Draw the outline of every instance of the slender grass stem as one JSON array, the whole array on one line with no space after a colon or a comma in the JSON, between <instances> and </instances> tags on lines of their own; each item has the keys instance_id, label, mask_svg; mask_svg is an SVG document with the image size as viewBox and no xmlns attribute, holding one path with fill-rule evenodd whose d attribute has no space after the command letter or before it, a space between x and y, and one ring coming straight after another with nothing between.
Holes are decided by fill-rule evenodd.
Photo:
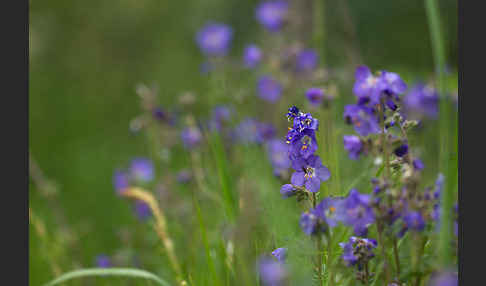
<instances>
[{"instance_id":1,"label":"slender grass stem","mask_svg":"<svg viewBox=\"0 0 486 286\"><path fill-rule=\"evenodd\" d=\"M399 255L397 243L397 240L395 236L394 235L392 239L393 244L394 260L395 258L396 271L398 278L400 275L401 271L400 266Z\"/></svg>"},{"instance_id":2,"label":"slender grass stem","mask_svg":"<svg viewBox=\"0 0 486 286\"><path fill-rule=\"evenodd\" d=\"M155 199L151 193L141 188L135 187L131 187L121 194L128 198L140 200L146 203L150 208L153 215L155 219L154 229L161 240L164 246L170 261L172 267L177 276L177 280L182 286L184 282L185 284L179 262L176 255L174 249L174 244L168 233L166 220L164 214L158 205Z\"/></svg>"}]
</instances>

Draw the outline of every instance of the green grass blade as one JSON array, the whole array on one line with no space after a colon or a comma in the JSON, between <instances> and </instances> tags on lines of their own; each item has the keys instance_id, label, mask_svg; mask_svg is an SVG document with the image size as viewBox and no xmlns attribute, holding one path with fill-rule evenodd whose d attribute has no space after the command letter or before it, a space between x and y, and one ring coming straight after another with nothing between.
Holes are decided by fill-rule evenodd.
<instances>
[{"instance_id":1,"label":"green grass blade","mask_svg":"<svg viewBox=\"0 0 486 286\"><path fill-rule=\"evenodd\" d=\"M43 285L46 286L53 286L76 278L93 277L100 277L113 276L135 278L141 278L150 280L155 282L159 285L170 286L170 284L164 280L153 274L147 271L138 269L130 268L90 268L86 269L75 270L68 272L49 282Z\"/></svg>"}]
</instances>

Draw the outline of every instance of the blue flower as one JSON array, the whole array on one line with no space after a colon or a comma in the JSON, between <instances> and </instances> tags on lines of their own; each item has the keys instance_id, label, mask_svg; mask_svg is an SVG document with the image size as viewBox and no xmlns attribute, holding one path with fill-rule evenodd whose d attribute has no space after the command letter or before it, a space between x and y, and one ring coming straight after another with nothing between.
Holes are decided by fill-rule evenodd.
<instances>
[{"instance_id":1,"label":"blue flower","mask_svg":"<svg viewBox=\"0 0 486 286\"><path fill-rule=\"evenodd\" d=\"M306 212L302 213L299 223L300 226L304 233L308 235L315 235L322 232L325 232L326 228L326 224L323 223L319 218L314 209L312 209L308 212Z\"/></svg>"},{"instance_id":2,"label":"blue flower","mask_svg":"<svg viewBox=\"0 0 486 286\"><path fill-rule=\"evenodd\" d=\"M197 147L201 142L202 140L202 135L200 131L197 127L191 126L182 130L180 135L183 142L185 148L190 149Z\"/></svg>"},{"instance_id":3,"label":"blue flower","mask_svg":"<svg viewBox=\"0 0 486 286\"><path fill-rule=\"evenodd\" d=\"M102 268L108 268L112 266L111 260L110 259L107 255L101 254L96 257L96 266Z\"/></svg>"},{"instance_id":4,"label":"blue flower","mask_svg":"<svg viewBox=\"0 0 486 286\"><path fill-rule=\"evenodd\" d=\"M431 276L431 278L429 281L428 286L458 286L458 277L457 273L449 270L445 270L447 271L442 271Z\"/></svg>"},{"instance_id":5,"label":"blue flower","mask_svg":"<svg viewBox=\"0 0 486 286\"><path fill-rule=\"evenodd\" d=\"M154 169L153 164L149 159L143 158L136 158L132 160L130 168L130 172L135 181L144 182L149 182L153 180L154 176Z\"/></svg>"},{"instance_id":6,"label":"blue flower","mask_svg":"<svg viewBox=\"0 0 486 286\"><path fill-rule=\"evenodd\" d=\"M119 170L117 170L114 172L113 179L113 184L115 189L118 194L122 194L129 186L129 178L127 173L123 171Z\"/></svg>"},{"instance_id":7,"label":"blue flower","mask_svg":"<svg viewBox=\"0 0 486 286\"><path fill-rule=\"evenodd\" d=\"M324 97L324 93L322 89L320 88L310 88L306 91L305 95L309 101L311 105L316 106L320 106L323 101Z\"/></svg>"},{"instance_id":8,"label":"blue flower","mask_svg":"<svg viewBox=\"0 0 486 286\"><path fill-rule=\"evenodd\" d=\"M404 103L405 109L408 114L414 114L423 115L430 118L436 118L438 114L439 97L436 90L421 83L416 85L408 92L404 98Z\"/></svg>"},{"instance_id":9,"label":"blue flower","mask_svg":"<svg viewBox=\"0 0 486 286\"><path fill-rule=\"evenodd\" d=\"M285 264L278 262L274 260L269 257L265 257L260 259L258 267L259 272L261 281L262 281L263 285L268 286L283 286L288 276L288 273Z\"/></svg>"},{"instance_id":10,"label":"blue flower","mask_svg":"<svg viewBox=\"0 0 486 286\"><path fill-rule=\"evenodd\" d=\"M349 266L358 265L358 268L361 269L363 265L367 263L369 260L375 256L372 250L378 246L376 240L367 238L361 238L352 236L347 243L342 242L338 244L343 248L343 253L341 257L347 264Z\"/></svg>"},{"instance_id":11,"label":"blue flower","mask_svg":"<svg viewBox=\"0 0 486 286\"><path fill-rule=\"evenodd\" d=\"M330 177L330 172L326 166L322 165L321 161L319 157L315 155L311 155L306 159L299 157L295 158L292 162L292 166L295 171L292 175L291 180L291 184L298 186L305 186L306 189L311 192L318 192L319 190L321 181L327 181Z\"/></svg>"},{"instance_id":12,"label":"blue flower","mask_svg":"<svg viewBox=\"0 0 486 286\"><path fill-rule=\"evenodd\" d=\"M408 154L408 144L403 144L399 146L393 151L396 156L401 157L406 156L404 155Z\"/></svg>"},{"instance_id":13,"label":"blue flower","mask_svg":"<svg viewBox=\"0 0 486 286\"><path fill-rule=\"evenodd\" d=\"M272 253L272 254L279 262L284 263L286 259L287 255L287 248L276 248Z\"/></svg>"},{"instance_id":14,"label":"blue flower","mask_svg":"<svg viewBox=\"0 0 486 286\"><path fill-rule=\"evenodd\" d=\"M137 216L140 220L145 220L151 216L152 214L151 210L148 204L143 201L139 200L137 200L136 202L135 200L134 210Z\"/></svg>"},{"instance_id":15,"label":"blue flower","mask_svg":"<svg viewBox=\"0 0 486 286\"><path fill-rule=\"evenodd\" d=\"M359 156L363 151L363 144L358 136L350 135L344 135L343 138L344 147L348 152L349 158L353 160L358 160Z\"/></svg>"},{"instance_id":16,"label":"blue flower","mask_svg":"<svg viewBox=\"0 0 486 286\"><path fill-rule=\"evenodd\" d=\"M274 103L280 99L282 92L282 87L280 83L271 77L269 76L263 76L258 80L257 87L257 92L258 96L266 101L273 103Z\"/></svg>"},{"instance_id":17,"label":"blue flower","mask_svg":"<svg viewBox=\"0 0 486 286\"><path fill-rule=\"evenodd\" d=\"M287 198L296 195L297 191L297 189L291 184L285 184L281 187L280 192L283 198Z\"/></svg>"},{"instance_id":18,"label":"blue flower","mask_svg":"<svg viewBox=\"0 0 486 286\"><path fill-rule=\"evenodd\" d=\"M344 118L348 124L353 124L355 131L361 136L367 136L370 134L379 133L380 129L378 119L374 114L373 109L365 106L355 105L346 105L344 112Z\"/></svg>"},{"instance_id":19,"label":"blue flower","mask_svg":"<svg viewBox=\"0 0 486 286\"><path fill-rule=\"evenodd\" d=\"M244 62L244 66L248 68L253 68L257 66L260 62L262 58L262 52L259 47L254 44L249 44L251 45L246 46L244 52L243 60Z\"/></svg>"},{"instance_id":20,"label":"blue flower","mask_svg":"<svg viewBox=\"0 0 486 286\"><path fill-rule=\"evenodd\" d=\"M368 226L375 222L375 218L374 213L370 205L371 201L370 195L360 194L356 189L352 189L343 204L343 208L340 209L341 212L340 215L342 217L344 224L354 227L354 234L361 236L366 235Z\"/></svg>"},{"instance_id":21,"label":"blue flower","mask_svg":"<svg viewBox=\"0 0 486 286\"><path fill-rule=\"evenodd\" d=\"M297 57L296 68L298 72L308 72L313 70L317 67L318 61L318 55L314 50L310 49L306 49L301 51L297 54Z\"/></svg>"},{"instance_id":22,"label":"blue flower","mask_svg":"<svg viewBox=\"0 0 486 286\"><path fill-rule=\"evenodd\" d=\"M286 1L282 1L276 0L278 1L267 1L262 3L257 7L256 12L256 17L257 21L267 29L272 32L276 32L280 30L286 20L288 12L289 5Z\"/></svg>"},{"instance_id":23,"label":"blue flower","mask_svg":"<svg viewBox=\"0 0 486 286\"><path fill-rule=\"evenodd\" d=\"M196 41L200 49L205 55L210 56L222 56L226 55L232 39L233 33L232 29L228 26L223 24L215 23L208 23L197 33L196 37Z\"/></svg>"},{"instance_id":24,"label":"blue flower","mask_svg":"<svg viewBox=\"0 0 486 286\"><path fill-rule=\"evenodd\" d=\"M291 164L288 154L288 146L282 140L278 139L272 139L267 142L267 151L269 155L274 171L276 175L280 174L290 168Z\"/></svg>"},{"instance_id":25,"label":"blue flower","mask_svg":"<svg viewBox=\"0 0 486 286\"><path fill-rule=\"evenodd\" d=\"M425 166L423 162L418 158L417 158L413 160L413 166L415 170L419 171L423 170Z\"/></svg>"},{"instance_id":26,"label":"blue flower","mask_svg":"<svg viewBox=\"0 0 486 286\"><path fill-rule=\"evenodd\" d=\"M329 227L333 227L337 226L338 222L343 219L340 215L339 209L343 208L344 200L343 198L335 198L327 197L322 200L316 207L316 213L320 219L324 221Z\"/></svg>"}]
</instances>

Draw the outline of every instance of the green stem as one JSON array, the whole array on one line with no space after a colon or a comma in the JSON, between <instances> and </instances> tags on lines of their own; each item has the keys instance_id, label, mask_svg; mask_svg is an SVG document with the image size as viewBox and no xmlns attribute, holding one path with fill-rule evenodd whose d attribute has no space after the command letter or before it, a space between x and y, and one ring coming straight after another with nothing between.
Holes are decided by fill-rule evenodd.
<instances>
[{"instance_id":1,"label":"green stem","mask_svg":"<svg viewBox=\"0 0 486 286\"><path fill-rule=\"evenodd\" d=\"M325 10L325 5L324 0L314 0L314 8L313 41L315 47L320 50L320 64L323 66L325 63L325 16L324 18Z\"/></svg>"},{"instance_id":2,"label":"green stem","mask_svg":"<svg viewBox=\"0 0 486 286\"><path fill-rule=\"evenodd\" d=\"M395 236L393 236L393 249L395 261L396 267L397 277L401 276L400 275L400 268L399 255L398 251L397 240Z\"/></svg>"},{"instance_id":3,"label":"green stem","mask_svg":"<svg viewBox=\"0 0 486 286\"><path fill-rule=\"evenodd\" d=\"M445 77L444 73L446 58L445 46L443 42L443 37L441 28L439 7L437 0L425 0L425 8L427 15L430 32L434 62L438 80L438 87L440 96L439 113L439 139L440 148L439 157L439 170L444 174L446 181L441 200L441 221L439 245L439 264L444 267L448 266L452 260L452 252L450 248L450 239L452 231L452 210L457 180L457 151L454 144L451 144L452 141L451 130L456 130L457 126L452 127L450 116L455 116L455 112L451 109L451 105L447 98ZM455 148L451 151L451 145Z\"/></svg>"}]
</instances>

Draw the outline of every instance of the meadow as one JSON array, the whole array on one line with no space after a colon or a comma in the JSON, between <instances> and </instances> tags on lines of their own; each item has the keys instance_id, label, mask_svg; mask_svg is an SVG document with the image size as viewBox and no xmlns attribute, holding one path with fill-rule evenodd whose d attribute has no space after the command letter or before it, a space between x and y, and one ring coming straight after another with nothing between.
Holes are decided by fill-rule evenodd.
<instances>
[{"instance_id":1,"label":"meadow","mask_svg":"<svg viewBox=\"0 0 486 286\"><path fill-rule=\"evenodd\" d=\"M457 130L458 85L457 66L457 4L453 1L322 1L96 1L73 2L54 0L30 3L29 90L29 274L30 285L388 285L441 286L457 285L458 197Z\"/></svg>"}]
</instances>

